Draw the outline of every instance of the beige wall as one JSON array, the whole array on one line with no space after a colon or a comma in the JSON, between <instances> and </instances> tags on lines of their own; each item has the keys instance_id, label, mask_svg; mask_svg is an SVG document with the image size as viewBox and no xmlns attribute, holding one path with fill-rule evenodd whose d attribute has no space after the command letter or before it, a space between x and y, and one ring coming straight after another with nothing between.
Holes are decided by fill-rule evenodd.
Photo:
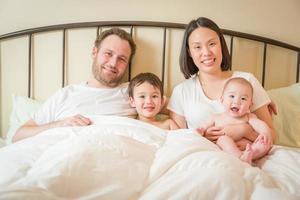
<instances>
[{"instance_id":1,"label":"beige wall","mask_svg":"<svg viewBox=\"0 0 300 200\"><path fill-rule=\"evenodd\" d=\"M0 34L34 27L65 23L108 20L144 20L173 22L186 23L193 18L200 16L205 16L213 19L223 28L260 35L300 46L300 0L163 0L153 0L151 1L141 0L52 0L0 0Z\"/></svg>"}]
</instances>

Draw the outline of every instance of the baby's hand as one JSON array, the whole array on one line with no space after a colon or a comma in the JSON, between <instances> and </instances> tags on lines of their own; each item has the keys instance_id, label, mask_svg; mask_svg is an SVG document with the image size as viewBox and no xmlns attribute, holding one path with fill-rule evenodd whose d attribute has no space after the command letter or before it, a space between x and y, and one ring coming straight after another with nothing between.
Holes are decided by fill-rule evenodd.
<instances>
[{"instance_id":1,"label":"baby's hand","mask_svg":"<svg viewBox=\"0 0 300 200\"><path fill-rule=\"evenodd\" d=\"M267 137L265 135L261 134L259 135L258 135L255 141L254 142L254 143L260 140L264 141L263 142L263 143L267 143L266 140L267 142Z\"/></svg>"},{"instance_id":2,"label":"baby's hand","mask_svg":"<svg viewBox=\"0 0 300 200\"><path fill-rule=\"evenodd\" d=\"M260 140L262 140L264 144L269 145L271 146L272 144L272 140L271 136L266 135L262 134L259 134L254 143Z\"/></svg>"}]
</instances>

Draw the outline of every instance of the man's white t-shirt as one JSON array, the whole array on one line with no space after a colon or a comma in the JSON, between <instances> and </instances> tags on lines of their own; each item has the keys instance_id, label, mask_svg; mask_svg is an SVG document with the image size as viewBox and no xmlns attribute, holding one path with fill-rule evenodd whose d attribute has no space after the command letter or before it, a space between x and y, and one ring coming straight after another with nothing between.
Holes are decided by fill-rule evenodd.
<instances>
[{"instance_id":1,"label":"man's white t-shirt","mask_svg":"<svg viewBox=\"0 0 300 200\"><path fill-rule=\"evenodd\" d=\"M119 86L115 88L96 88L88 86L86 82L81 83L67 86L61 89L57 92L45 102L42 106L33 116L33 120L39 125L63 119L67 117L73 116L77 114L80 114L84 116L89 115L111 115L132 117L136 116L136 110L130 106L129 102L128 91L128 83L124 83Z\"/></svg>"},{"instance_id":2,"label":"man's white t-shirt","mask_svg":"<svg viewBox=\"0 0 300 200\"><path fill-rule=\"evenodd\" d=\"M205 94L199 81L198 76L194 76L191 78L186 80L175 87L173 91L167 108L173 112L186 118L188 128L196 129L212 115L212 114L224 112L224 109L219 99L215 100L209 99ZM270 103L271 101L266 92L259 82L252 74L238 71L234 71L232 77L241 77L246 79L252 84L253 88L253 104L250 111L254 111L258 108L262 106Z\"/></svg>"}]
</instances>

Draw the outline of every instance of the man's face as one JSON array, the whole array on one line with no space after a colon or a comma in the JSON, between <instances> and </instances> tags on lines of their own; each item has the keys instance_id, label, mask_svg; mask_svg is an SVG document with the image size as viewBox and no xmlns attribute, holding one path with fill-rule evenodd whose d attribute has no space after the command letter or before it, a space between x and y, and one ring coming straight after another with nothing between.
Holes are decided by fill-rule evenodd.
<instances>
[{"instance_id":1,"label":"man's face","mask_svg":"<svg viewBox=\"0 0 300 200\"><path fill-rule=\"evenodd\" d=\"M105 38L102 42L99 47L94 47L92 55L93 59L92 70L94 78L99 86L110 87L116 87L121 81L124 75L129 62L130 57L131 53L131 49L128 41L122 39L115 35L110 35Z\"/></svg>"}]
</instances>

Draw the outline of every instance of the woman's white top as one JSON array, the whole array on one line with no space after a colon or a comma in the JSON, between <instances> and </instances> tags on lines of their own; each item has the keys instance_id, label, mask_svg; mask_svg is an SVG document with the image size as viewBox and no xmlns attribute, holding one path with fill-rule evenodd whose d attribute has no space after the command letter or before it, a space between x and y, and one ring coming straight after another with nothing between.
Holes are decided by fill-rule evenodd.
<instances>
[{"instance_id":1,"label":"woman's white top","mask_svg":"<svg viewBox=\"0 0 300 200\"><path fill-rule=\"evenodd\" d=\"M199 81L198 76L194 76L184 81L176 86L173 91L167 108L171 111L179 115L184 117L186 119L188 128L194 129L198 127L209 118L212 114L219 113L225 111L219 99L213 100L208 98L205 94ZM266 92L260 83L251 73L236 71L234 71L231 78L237 77L241 77L246 79L252 84L253 88L253 104L250 111L254 111L262 106L270 103L271 101Z\"/></svg>"}]
</instances>

